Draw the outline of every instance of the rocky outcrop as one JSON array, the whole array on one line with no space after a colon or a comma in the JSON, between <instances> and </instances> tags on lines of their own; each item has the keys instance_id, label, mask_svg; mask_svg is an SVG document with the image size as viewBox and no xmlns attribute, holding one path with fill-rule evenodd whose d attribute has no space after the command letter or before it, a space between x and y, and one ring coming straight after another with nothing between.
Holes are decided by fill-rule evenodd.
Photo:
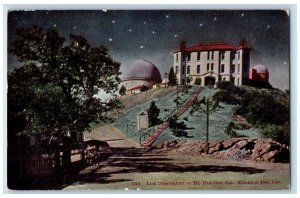
<instances>
[{"instance_id":1,"label":"rocky outcrop","mask_svg":"<svg viewBox=\"0 0 300 198\"><path fill-rule=\"evenodd\" d=\"M175 142L169 143L169 145L165 145L165 149L175 153L181 153L195 155L202 155L211 156L216 158L238 160L249 160L260 161L279 162L284 163L289 162L290 147L270 139L265 139L243 138L232 138L222 141L214 141L209 143L208 153L206 155L206 146L205 141L198 140Z\"/></svg>"}]
</instances>

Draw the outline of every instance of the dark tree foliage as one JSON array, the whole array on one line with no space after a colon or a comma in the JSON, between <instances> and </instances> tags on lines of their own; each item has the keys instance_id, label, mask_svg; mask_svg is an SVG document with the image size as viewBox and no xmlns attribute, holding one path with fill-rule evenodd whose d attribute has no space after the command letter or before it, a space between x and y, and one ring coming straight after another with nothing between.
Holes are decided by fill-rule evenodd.
<instances>
[{"instance_id":1,"label":"dark tree foliage","mask_svg":"<svg viewBox=\"0 0 300 198\"><path fill-rule=\"evenodd\" d=\"M126 94L126 90L127 91L125 86L123 84L119 91L119 94L122 96Z\"/></svg>"},{"instance_id":2,"label":"dark tree foliage","mask_svg":"<svg viewBox=\"0 0 300 198\"><path fill-rule=\"evenodd\" d=\"M23 64L20 68L13 70L8 76L8 147L13 146L15 134L32 134L37 133L64 138L69 134L76 136L77 133L90 129L90 123L106 119L104 113L117 107L119 103L115 98L115 93L120 82L119 75L120 64L112 59L104 46L92 47L84 37L77 35L70 35L68 41L60 35L56 29L51 29L45 30L41 27L33 26L34 27L18 29L12 50L9 52L18 57L19 61ZM109 99L104 100L96 95L101 91L112 95Z\"/></svg>"},{"instance_id":3,"label":"dark tree foliage","mask_svg":"<svg viewBox=\"0 0 300 198\"><path fill-rule=\"evenodd\" d=\"M195 85L201 85L201 80L202 82L201 78L196 78L195 81Z\"/></svg>"},{"instance_id":4,"label":"dark tree foliage","mask_svg":"<svg viewBox=\"0 0 300 198\"><path fill-rule=\"evenodd\" d=\"M171 68L168 75L168 80L169 80L168 84L171 86L175 86L176 84L176 78L173 67L171 67Z\"/></svg>"},{"instance_id":5,"label":"dark tree foliage","mask_svg":"<svg viewBox=\"0 0 300 198\"><path fill-rule=\"evenodd\" d=\"M160 119L158 118L160 113L160 110L156 105L154 101L152 101L148 110L147 111L149 122L149 126L154 126L161 123Z\"/></svg>"},{"instance_id":6,"label":"dark tree foliage","mask_svg":"<svg viewBox=\"0 0 300 198\"><path fill-rule=\"evenodd\" d=\"M140 92L144 92L150 89L146 86L144 85L143 84L140 88Z\"/></svg>"}]
</instances>

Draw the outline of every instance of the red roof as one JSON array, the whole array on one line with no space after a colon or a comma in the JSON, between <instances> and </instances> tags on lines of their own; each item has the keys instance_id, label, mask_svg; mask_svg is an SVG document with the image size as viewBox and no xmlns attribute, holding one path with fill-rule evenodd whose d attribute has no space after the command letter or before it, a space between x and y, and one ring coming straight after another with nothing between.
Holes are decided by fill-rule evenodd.
<instances>
[{"instance_id":1,"label":"red roof","mask_svg":"<svg viewBox=\"0 0 300 198\"><path fill-rule=\"evenodd\" d=\"M215 43L203 44L199 44L195 46L185 48L181 50L178 50L172 53L175 53L181 51L189 52L198 51L204 51L221 50L236 50L244 48L250 49L250 48L244 45L242 46L236 46L232 45L222 42L220 43Z\"/></svg>"},{"instance_id":2,"label":"red roof","mask_svg":"<svg viewBox=\"0 0 300 198\"><path fill-rule=\"evenodd\" d=\"M148 87L145 85L138 85L140 86L136 86L129 89L127 91L139 90L140 89L143 87Z\"/></svg>"}]
</instances>

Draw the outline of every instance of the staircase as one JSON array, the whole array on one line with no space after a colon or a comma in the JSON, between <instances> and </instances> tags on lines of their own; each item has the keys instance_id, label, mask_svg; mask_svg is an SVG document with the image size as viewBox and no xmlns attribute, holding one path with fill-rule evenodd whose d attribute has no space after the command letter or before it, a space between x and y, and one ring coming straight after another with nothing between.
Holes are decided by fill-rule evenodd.
<instances>
[{"instance_id":1,"label":"staircase","mask_svg":"<svg viewBox=\"0 0 300 198\"><path fill-rule=\"evenodd\" d=\"M169 127L169 125L168 121L165 121L164 123L160 125L158 129L147 138L142 144L142 146L147 147L151 146L153 143L162 132ZM189 99L187 101L175 114L178 118L179 117L191 106L193 102L197 97L203 88L199 86L191 95Z\"/></svg>"}]
</instances>

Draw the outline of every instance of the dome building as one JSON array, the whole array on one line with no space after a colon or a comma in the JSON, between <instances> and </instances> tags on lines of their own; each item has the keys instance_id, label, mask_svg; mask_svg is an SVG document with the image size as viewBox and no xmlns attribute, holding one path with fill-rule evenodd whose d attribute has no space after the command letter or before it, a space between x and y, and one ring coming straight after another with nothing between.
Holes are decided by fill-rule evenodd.
<instances>
[{"instance_id":1,"label":"dome building","mask_svg":"<svg viewBox=\"0 0 300 198\"><path fill-rule=\"evenodd\" d=\"M160 73L158 69L155 65L148 61L144 60L137 60L129 67L123 77L123 85L126 87L127 93L138 93L142 91L140 90L147 89L152 89L153 85L157 84L162 82Z\"/></svg>"},{"instance_id":2,"label":"dome building","mask_svg":"<svg viewBox=\"0 0 300 198\"><path fill-rule=\"evenodd\" d=\"M269 81L269 73L267 67L263 65L256 65L250 69L249 74L249 80L261 82L268 83Z\"/></svg>"}]
</instances>

